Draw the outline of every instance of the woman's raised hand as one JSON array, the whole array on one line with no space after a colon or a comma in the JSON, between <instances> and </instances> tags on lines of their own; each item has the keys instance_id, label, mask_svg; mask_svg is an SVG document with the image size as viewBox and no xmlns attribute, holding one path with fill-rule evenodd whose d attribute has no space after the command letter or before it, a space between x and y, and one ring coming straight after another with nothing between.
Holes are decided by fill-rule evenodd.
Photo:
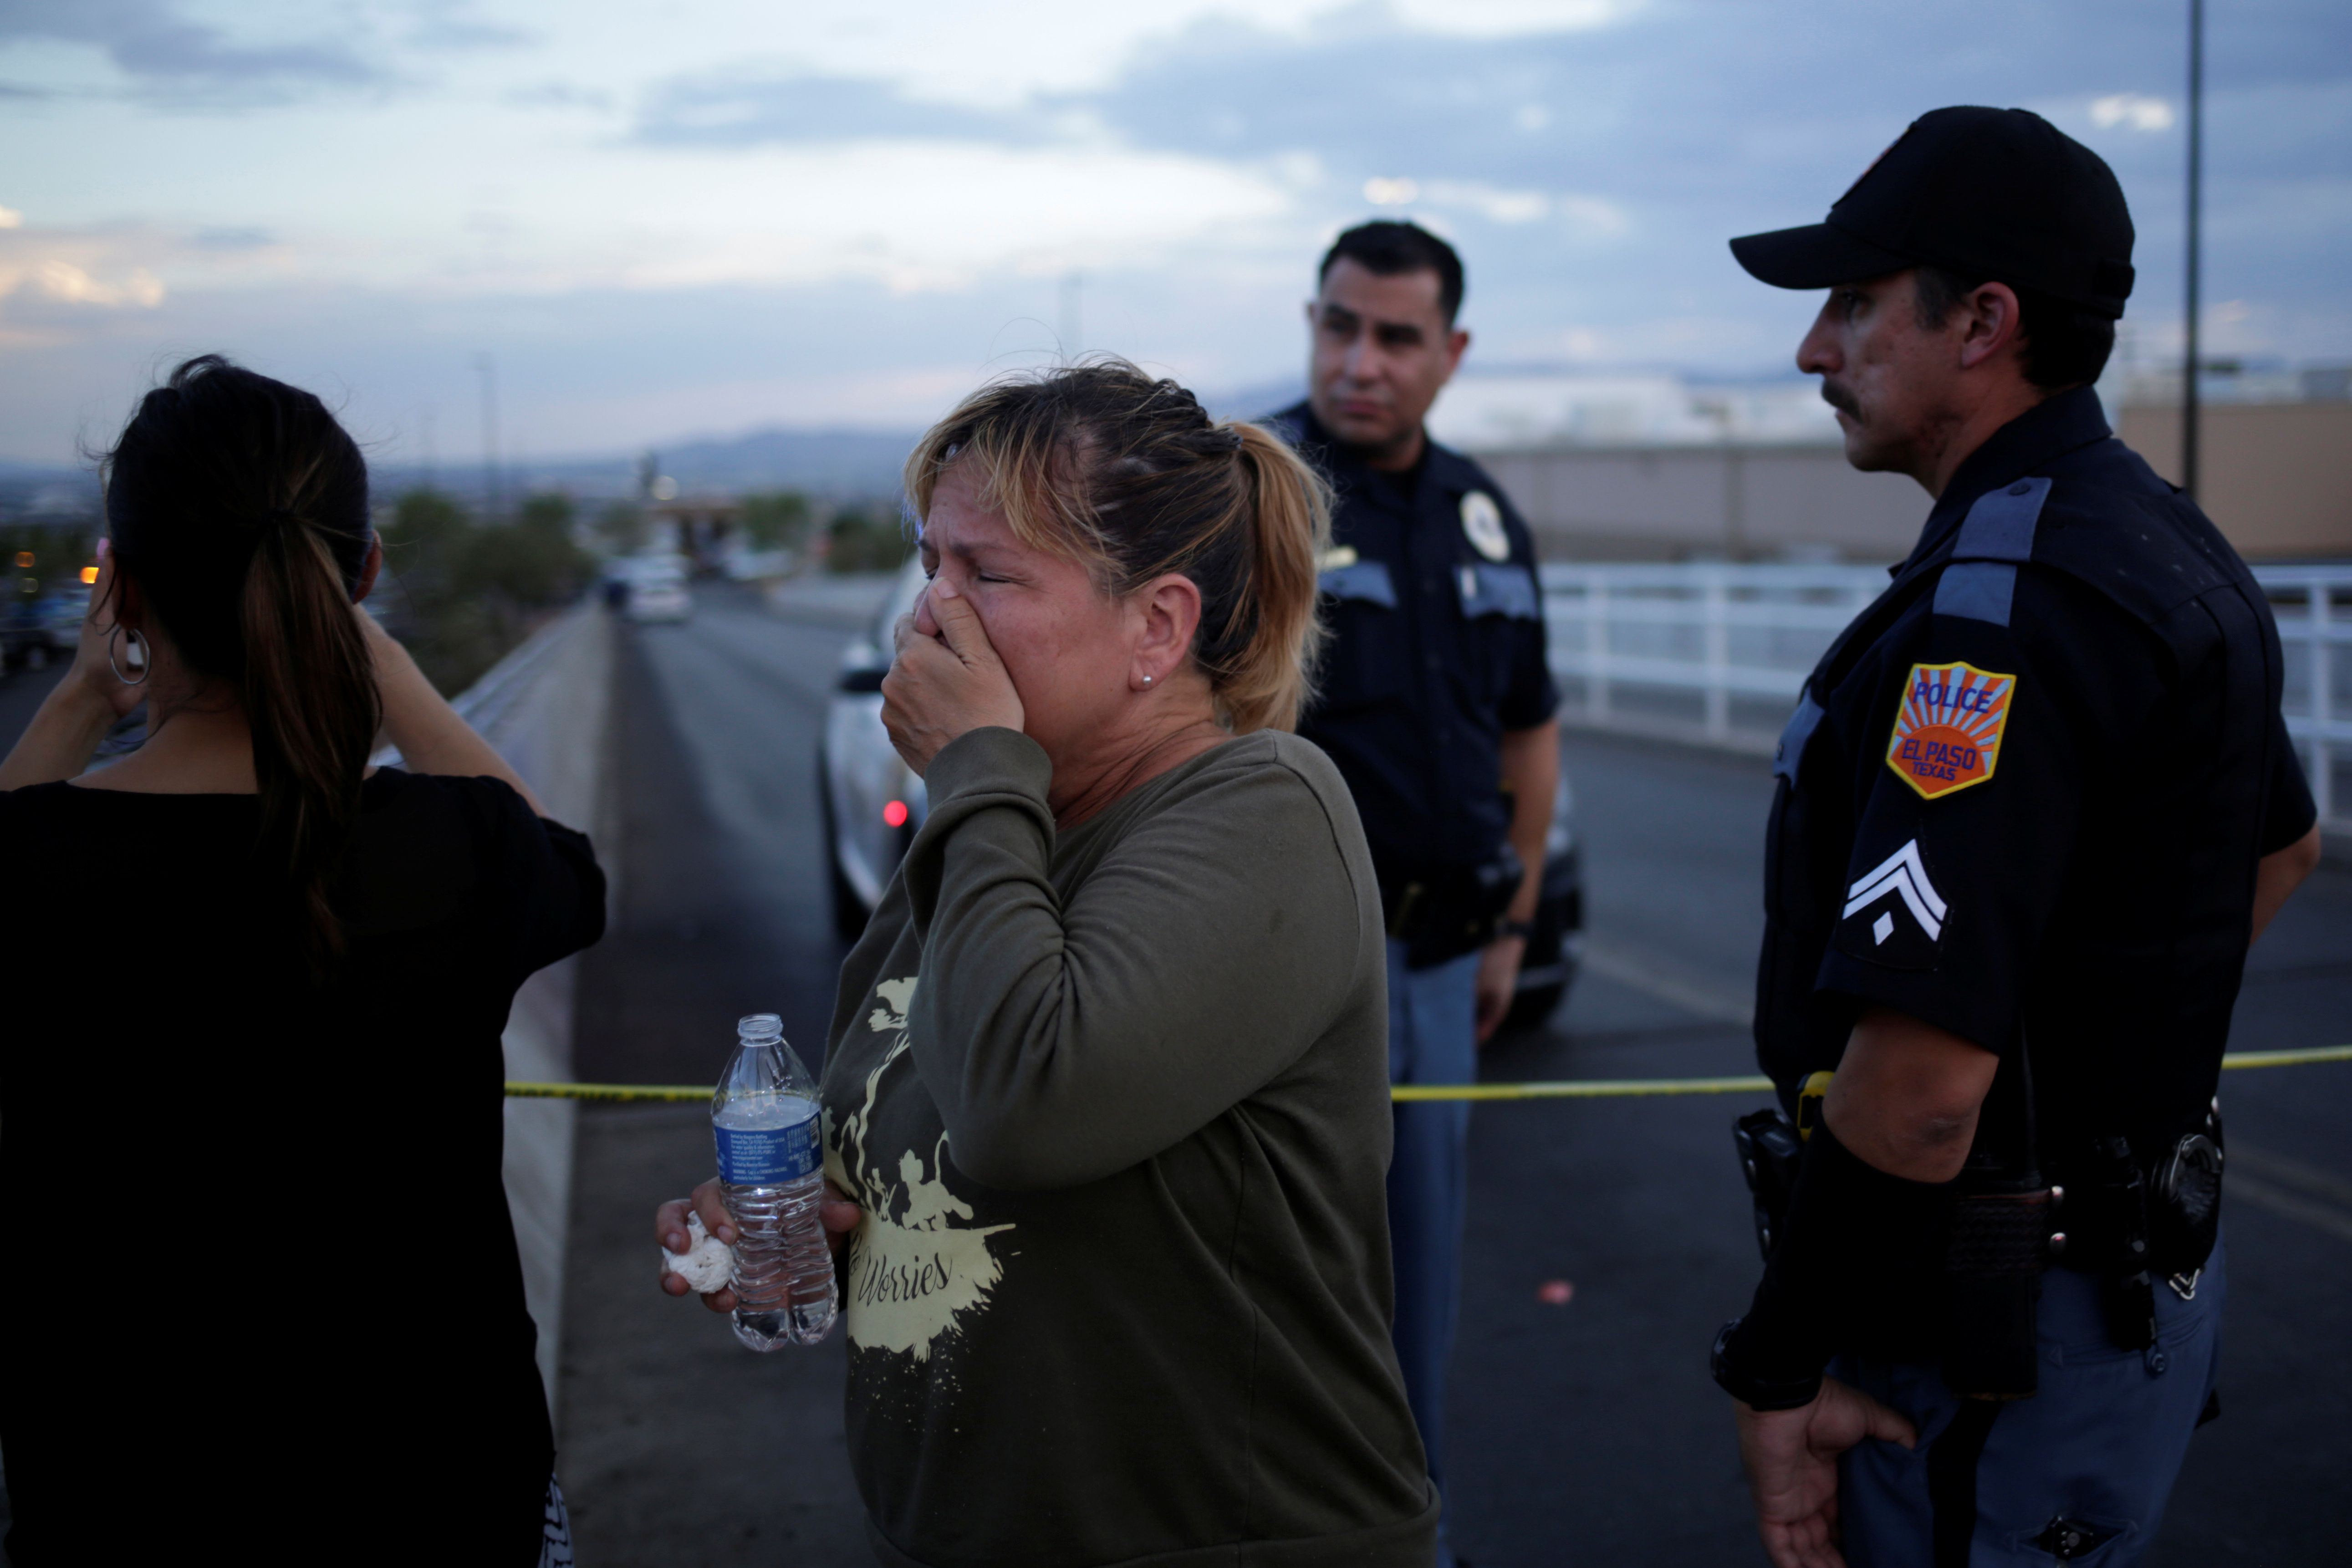
<instances>
[{"instance_id":1,"label":"woman's raised hand","mask_svg":"<svg viewBox=\"0 0 2352 1568\"><path fill-rule=\"evenodd\" d=\"M1021 731L1025 716L1022 700L970 601L941 575L934 578L912 615L901 618L896 627L894 662L883 683L883 721L896 749L918 775L924 774L932 757L950 742L974 729L997 726Z\"/></svg>"},{"instance_id":2,"label":"woman's raised hand","mask_svg":"<svg viewBox=\"0 0 2352 1568\"><path fill-rule=\"evenodd\" d=\"M683 1256L690 1249L688 1214L698 1215L709 1235L731 1247L739 1234L725 1209L719 1181L714 1176L698 1186L690 1199L670 1201L656 1210L657 1242L673 1255ZM837 1275L843 1268L847 1238L862 1220L864 1211L828 1176L819 1205L819 1215ZM713 1312L727 1313L738 1304L731 1288L701 1294L703 1304ZM659 1273L660 1288L670 1296L684 1296L692 1289L684 1278L665 1268Z\"/></svg>"}]
</instances>

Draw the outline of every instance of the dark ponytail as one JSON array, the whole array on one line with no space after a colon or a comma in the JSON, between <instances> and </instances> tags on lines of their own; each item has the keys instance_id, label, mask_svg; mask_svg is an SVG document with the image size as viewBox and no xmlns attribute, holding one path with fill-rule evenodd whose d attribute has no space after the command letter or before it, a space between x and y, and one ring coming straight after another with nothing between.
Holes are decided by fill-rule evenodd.
<instances>
[{"instance_id":1,"label":"dark ponytail","mask_svg":"<svg viewBox=\"0 0 2352 1568\"><path fill-rule=\"evenodd\" d=\"M330 897L342 871L358 816L360 787L381 711L371 657L352 609L371 542L364 462L356 446L316 397L208 354L179 366L165 385L148 395L107 461L107 515L119 572L136 581L159 626L189 668L236 690L250 725L258 798L260 865L284 879L286 913L315 983L331 977L345 944Z\"/></svg>"}]
</instances>

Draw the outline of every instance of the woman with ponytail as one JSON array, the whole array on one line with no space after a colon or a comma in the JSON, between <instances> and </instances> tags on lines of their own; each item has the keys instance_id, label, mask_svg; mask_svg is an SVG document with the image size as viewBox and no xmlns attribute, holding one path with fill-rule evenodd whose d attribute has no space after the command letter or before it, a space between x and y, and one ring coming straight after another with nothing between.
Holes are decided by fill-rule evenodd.
<instances>
[{"instance_id":1,"label":"woman with ponytail","mask_svg":"<svg viewBox=\"0 0 2352 1568\"><path fill-rule=\"evenodd\" d=\"M877 1560L897 1566L1428 1568L1438 1510L1389 1336L1391 1271L1383 1184L1390 1142L1383 926L1368 851L1349 792L1326 756L1290 732L1309 687L1328 506L1320 481L1280 442L1255 426L1211 421L1189 392L1114 361L984 387L926 436L907 468L929 587L899 630L883 721L929 791L929 815L843 972L822 1087L829 1194L849 1342L848 1441ZM724 1241L734 1234L712 1184L656 1215L662 1244L686 1251L689 1207Z\"/></svg>"},{"instance_id":2,"label":"woman with ponytail","mask_svg":"<svg viewBox=\"0 0 2352 1568\"><path fill-rule=\"evenodd\" d=\"M403 650L358 609L380 570L362 454L315 396L206 355L148 395L104 464L108 541L78 656L0 769L0 822L16 893L0 922L16 981L0 1051L0 1426L15 1568L226 1555L240 1563L570 1563L548 1412L501 1175L503 1025L522 980L601 934L604 883L584 837L543 817L526 784L436 695ZM99 740L143 702L147 740L121 761L90 770ZM405 770L368 766L379 731L402 752Z\"/></svg>"}]
</instances>

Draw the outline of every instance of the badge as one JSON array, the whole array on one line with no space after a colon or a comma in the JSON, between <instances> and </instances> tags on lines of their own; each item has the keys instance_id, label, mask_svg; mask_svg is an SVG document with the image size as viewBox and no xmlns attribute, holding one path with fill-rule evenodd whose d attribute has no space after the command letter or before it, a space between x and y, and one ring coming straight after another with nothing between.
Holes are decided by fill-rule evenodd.
<instances>
[{"instance_id":1,"label":"badge","mask_svg":"<svg viewBox=\"0 0 2352 1568\"><path fill-rule=\"evenodd\" d=\"M1465 534L1479 553L1491 562L1503 563L1509 559L1511 547L1499 505L1492 496L1482 490L1473 490L1464 495L1460 504L1460 515Z\"/></svg>"},{"instance_id":2,"label":"badge","mask_svg":"<svg viewBox=\"0 0 2352 1568\"><path fill-rule=\"evenodd\" d=\"M1930 800L1988 781L1993 776L2015 688L2014 676L1988 672L1962 661L1948 665L1913 665L1903 703L1895 721L1886 764L1922 796Z\"/></svg>"}]
</instances>

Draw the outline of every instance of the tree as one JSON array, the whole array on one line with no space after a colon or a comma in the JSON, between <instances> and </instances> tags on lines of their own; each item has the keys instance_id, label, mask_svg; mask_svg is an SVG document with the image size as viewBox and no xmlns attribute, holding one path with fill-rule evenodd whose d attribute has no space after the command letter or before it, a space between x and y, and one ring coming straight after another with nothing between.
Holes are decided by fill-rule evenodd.
<instances>
[{"instance_id":1,"label":"tree","mask_svg":"<svg viewBox=\"0 0 2352 1568\"><path fill-rule=\"evenodd\" d=\"M616 555L633 554L643 549L651 538L650 525L641 507L626 500L609 502L600 512L595 522L595 530L608 552Z\"/></svg>"},{"instance_id":2,"label":"tree","mask_svg":"<svg viewBox=\"0 0 2352 1568\"><path fill-rule=\"evenodd\" d=\"M536 614L571 602L593 575L595 563L574 542L570 530L575 509L570 498L558 493L530 497L512 523L476 530L463 558L459 591L487 599L495 612L527 621L545 617Z\"/></svg>"},{"instance_id":3,"label":"tree","mask_svg":"<svg viewBox=\"0 0 2352 1568\"><path fill-rule=\"evenodd\" d=\"M408 647L436 688L451 696L469 686L508 652L579 594L594 574L594 562L572 538L573 502L559 493L532 496L511 523L479 526L453 498L438 491L416 489L402 495L383 530L387 574L393 580L384 624Z\"/></svg>"},{"instance_id":4,"label":"tree","mask_svg":"<svg viewBox=\"0 0 2352 1568\"><path fill-rule=\"evenodd\" d=\"M885 572L897 570L906 559L912 543L907 529L898 519L881 507L851 507L835 515L828 528L827 570L835 573Z\"/></svg>"},{"instance_id":5,"label":"tree","mask_svg":"<svg viewBox=\"0 0 2352 1568\"><path fill-rule=\"evenodd\" d=\"M746 542L755 550L803 549L814 521L807 497L796 490L748 493L741 498L741 525Z\"/></svg>"}]
</instances>

